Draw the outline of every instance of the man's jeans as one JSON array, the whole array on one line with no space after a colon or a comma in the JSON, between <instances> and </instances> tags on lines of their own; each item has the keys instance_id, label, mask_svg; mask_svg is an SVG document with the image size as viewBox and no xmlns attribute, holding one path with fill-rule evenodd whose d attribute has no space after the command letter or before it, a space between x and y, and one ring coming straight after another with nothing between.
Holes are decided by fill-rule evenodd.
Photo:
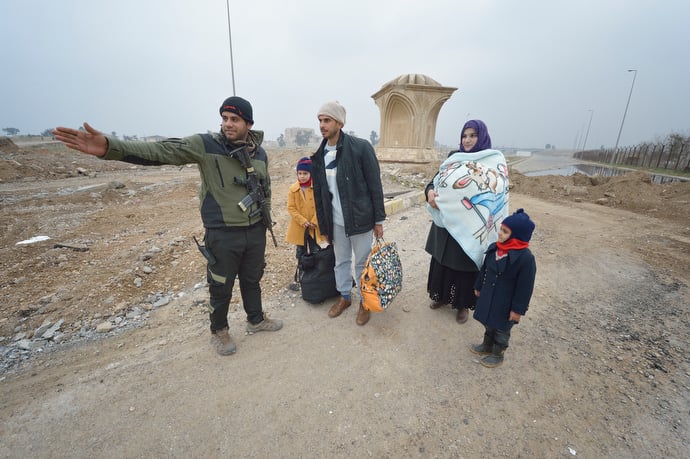
<instances>
[{"instance_id":1,"label":"man's jeans","mask_svg":"<svg viewBox=\"0 0 690 459\"><path fill-rule=\"evenodd\" d=\"M350 295L352 284L353 274L352 269L353 251L354 253L354 277L358 291L360 287L360 276L365 266L369 254L372 248L373 230L348 237L345 234L344 226L334 224L333 231L333 242L335 257L335 277L337 290L343 295Z\"/></svg>"}]
</instances>

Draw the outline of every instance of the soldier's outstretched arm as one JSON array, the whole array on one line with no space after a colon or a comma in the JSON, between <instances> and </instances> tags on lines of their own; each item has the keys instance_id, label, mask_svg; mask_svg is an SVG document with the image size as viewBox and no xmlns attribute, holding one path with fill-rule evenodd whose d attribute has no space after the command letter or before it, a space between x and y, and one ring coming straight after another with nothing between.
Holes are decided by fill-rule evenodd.
<instances>
[{"instance_id":1,"label":"soldier's outstretched arm","mask_svg":"<svg viewBox=\"0 0 690 459\"><path fill-rule=\"evenodd\" d=\"M105 136L100 132L91 127L88 123L84 122L83 126L85 130L79 130L63 127L56 127L52 132L56 140L64 143L68 148L99 157L106 154L108 146L108 142Z\"/></svg>"}]
</instances>

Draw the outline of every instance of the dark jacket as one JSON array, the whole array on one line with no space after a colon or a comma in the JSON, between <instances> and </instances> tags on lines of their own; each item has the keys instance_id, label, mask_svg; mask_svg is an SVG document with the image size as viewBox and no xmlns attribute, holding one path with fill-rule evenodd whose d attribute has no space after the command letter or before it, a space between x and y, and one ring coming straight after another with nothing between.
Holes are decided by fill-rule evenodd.
<instances>
[{"instance_id":1,"label":"dark jacket","mask_svg":"<svg viewBox=\"0 0 690 459\"><path fill-rule=\"evenodd\" d=\"M376 222L383 222L386 216L379 165L373 148L369 142L346 134L341 130L336 153L337 168L336 177L344 218L345 232L348 237L372 230ZM317 216L320 230L332 243L333 231L332 196L327 183L324 158L327 139L324 139L319 148L312 156L312 175Z\"/></svg>"},{"instance_id":2,"label":"dark jacket","mask_svg":"<svg viewBox=\"0 0 690 459\"><path fill-rule=\"evenodd\" d=\"M509 314L511 310L524 316L527 311L534 287L536 272L536 264L534 256L528 248L508 251L507 256L497 261L496 256L497 245L493 242L486 251L483 265L475 284L475 289L480 291L473 317L484 325L494 329L503 330L508 330L512 327L513 323L509 321Z\"/></svg>"},{"instance_id":3,"label":"dark jacket","mask_svg":"<svg viewBox=\"0 0 690 459\"><path fill-rule=\"evenodd\" d=\"M246 183L247 172L237 158L227 156L235 145L227 144L220 133L213 134L199 134L179 139L169 139L153 143L124 141L108 136L109 147L104 159L117 160L146 165L160 165L165 164L178 165L194 163L198 166L201 177L199 194L201 215L204 228L248 227L262 221L262 216L257 212L258 202L243 210L237 205L248 193ZM271 186L266 153L260 144L264 134L259 131L251 131L250 137L254 146L250 154L252 164L265 192L265 205L270 213Z\"/></svg>"}]
</instances>

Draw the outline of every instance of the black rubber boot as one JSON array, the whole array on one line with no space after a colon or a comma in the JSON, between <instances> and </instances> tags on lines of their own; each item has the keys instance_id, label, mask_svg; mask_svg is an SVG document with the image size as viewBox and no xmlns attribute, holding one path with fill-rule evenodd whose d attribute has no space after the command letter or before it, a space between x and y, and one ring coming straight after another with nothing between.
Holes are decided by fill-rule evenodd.
<instances>
[{"instance_id":1,"label":"black rubber boot","mask_svg":"<svg viewBox=\"0 0 690 459\"><path fill-rule=\"evenodd\" d=\"M504 354L505 348L494 344L493 346L492 353L482 358L480 362L484 367L492 368L500 366L503 362L504 358Z\"/></svg>"},{"instance_id":2,"label":"black rubber boot","mask_svg":"<svg viewBox=\"0 0 690 459\"><path fill-rule=\"evenodd\" d=\"M476 345L471 345L470 348L471 352L480 355L487 355L492 353L493 347L493 338L485 334L483 338L483 343Z\"/></svg>"}]
</instances>

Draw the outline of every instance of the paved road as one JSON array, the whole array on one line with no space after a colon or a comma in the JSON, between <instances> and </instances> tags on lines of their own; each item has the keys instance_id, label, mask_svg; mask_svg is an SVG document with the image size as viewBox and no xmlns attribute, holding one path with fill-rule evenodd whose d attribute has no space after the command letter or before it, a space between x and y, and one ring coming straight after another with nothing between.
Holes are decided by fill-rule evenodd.
<instances>
[{"instance_id":1,"label":"paved road","mask_svg":"<svg viewBox=\"0 0 690 459\"><path fill-rule=\"evenodd\" d=\"M574 150L541 150L533 152L531 156L522 158L522 156L516 160L511 162L512 167L519 172L524 174L542 171L547 171L561 169L583 162L572 157Z\"/></svg>"}]
</instances>

